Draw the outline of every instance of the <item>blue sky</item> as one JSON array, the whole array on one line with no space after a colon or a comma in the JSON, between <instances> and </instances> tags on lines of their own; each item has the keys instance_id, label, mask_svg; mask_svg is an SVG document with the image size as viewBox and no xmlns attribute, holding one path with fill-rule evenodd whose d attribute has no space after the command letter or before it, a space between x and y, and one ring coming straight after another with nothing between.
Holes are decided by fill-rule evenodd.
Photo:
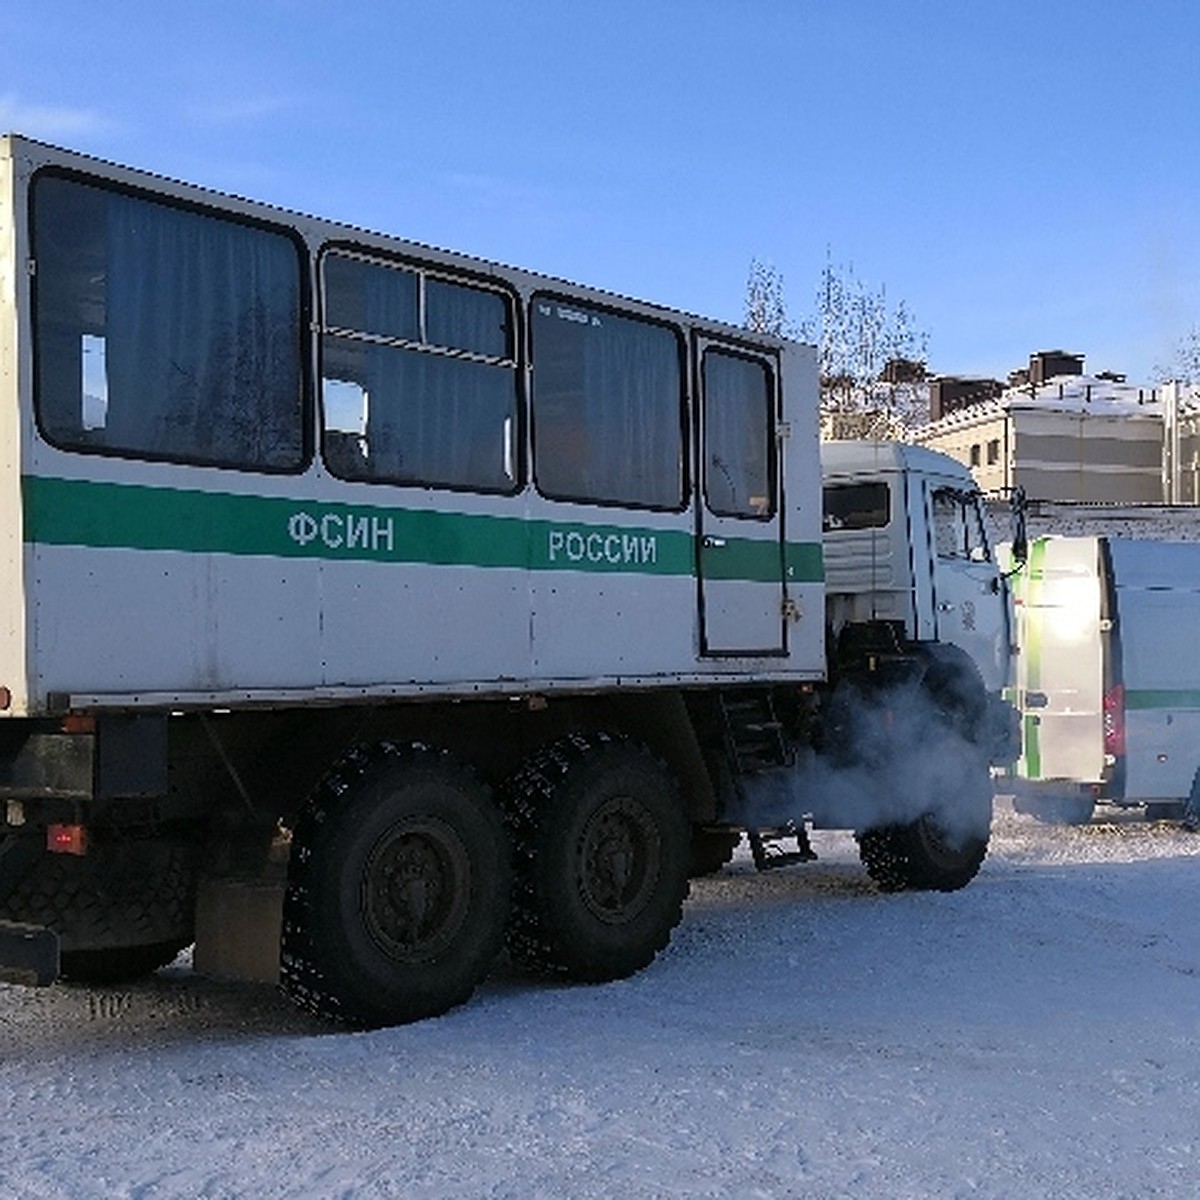
<instances>
[{"instance_id":1,"label":"blue sky","mask_svg":"<svg viewBox=\"0 0 1200 1200\"><path fill-rule=\"evenodd\" d=\"M1116 369L1143 383L1200 318L1200 71L1200 4L1195 0L895 0L449 0L319 3L308 0L108 0L0 0L0 127L214 187L740 323L751 259L769 261L783 276L791 316L806 316L826 255L910 307L928 334L932 370L1003 375L1040 348L1086 353L1088 370Z\"/></svg>"}]
</instances>

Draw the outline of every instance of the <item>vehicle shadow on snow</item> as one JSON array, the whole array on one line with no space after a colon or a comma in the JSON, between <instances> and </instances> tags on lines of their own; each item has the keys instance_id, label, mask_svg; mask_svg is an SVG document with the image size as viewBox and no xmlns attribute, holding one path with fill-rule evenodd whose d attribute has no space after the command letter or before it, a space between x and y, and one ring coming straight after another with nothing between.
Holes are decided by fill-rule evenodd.
<instances>
[{"instance_id":1,"label":"vehicle shadow on snow","mask_svg":"<svg viewBox=\"0 0 1200 1200\"><path fill-rule=\"evenodd\" d=\"M70 1048L137 1047L139 1052L198 1042L327 1037L357 1032L349 1027L326 1021L298 1009L272 985L214 980L193 971L188 951L172 964L136 983L108 986L59 983L43 990L0 985L0 1053L9 1056L64 1052ZM795 905L801 908L823 899L850 899L881 895L858 863L816 863L761 873L748 861L736 861L714 875L693 881L676 942L709 944L713 938L704 916L728 913L746 923L751 934L773 908ZM606 985L578 984L531 974L514 964L503 952L467 1007L499 1005L511 1012L513 1004L532 1011L555 996L592 992L601 999ZM671 946L647 972L669 970Z\"/></svg>"},{"instance_id":2,"label":"vehicle shadow on snow","mask_svg":"<svg viewBox=\"0 0 1200 1200\"><path fill-rule=\"evenodd\" d=\"M269 984L221 982L194 974L185 955L148 978L131 983L107 986L62 983L39 989L0 985L0 1053L18 1045L22 1053L39 1050L62 1050L69 1046L134 1041L140 1048L201 1040L304 1036L330 1032L332 1026L298 1009Z\"/></svg>"}]
</instances>

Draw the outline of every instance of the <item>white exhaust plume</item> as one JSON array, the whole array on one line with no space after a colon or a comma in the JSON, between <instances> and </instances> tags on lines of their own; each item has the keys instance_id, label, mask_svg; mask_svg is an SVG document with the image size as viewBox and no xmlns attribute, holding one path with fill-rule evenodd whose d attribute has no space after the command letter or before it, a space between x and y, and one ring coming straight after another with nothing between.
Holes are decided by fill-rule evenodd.
<instances>
[{"instance_id":1,"label":"white exhaust plume","mask_svg":"<svg viewBox=\"0 0 1200 1200\"><path fill-rule=\"evenodd\" d=\"M915 681L873 694L842 686L834 696L827 718L830 744L822 751L802 751L793 766L765 771L741 780L744 823L750 828L771 829L810 819L815 827L848 828L859 832L878 827L909 824L927 815L934 818L949 846L988 836L992 807L985 753L934 700L927 689Z\"/></svg>"}]
</instances>

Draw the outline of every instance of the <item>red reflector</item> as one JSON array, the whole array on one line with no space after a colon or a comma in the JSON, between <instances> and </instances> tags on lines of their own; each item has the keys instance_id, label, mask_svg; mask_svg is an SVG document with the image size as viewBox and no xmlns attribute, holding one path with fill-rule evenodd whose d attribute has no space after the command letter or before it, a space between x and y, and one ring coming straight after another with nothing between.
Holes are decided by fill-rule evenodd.
<instances>
[{"instance_id":1,"label":"red reflector","mask_svg":"<svg viewBox=\"0 0 1200 1200\"><path fill-rule=\"evenodd\" d=\"M12 699L11 690L6 686L0 686L0 710L7 710L11 707Z\"/></svg>"},{"instance_id":2,"label":"red reflector","mask_svg":"<svg viewBox=\"0 0 1200 1200\"><path fill-rule=\"evenodd\" d=\"M90 714L69 714L62 719L61 726L64 733L95 733L95 717Z\"/></svg>"},{"instance_id":3,"label":"red reflector","mask_svg":"<svg viewBox=\"0 0 1200 1200\"><path fill-rule=\"evenodd\" d=\"M1106 693L1103 700L1103 715L1104 749L1105 753L1117 757L1123 757L1126 751L1124 685L1117 684Z\"/></svg>"},{"instance_id":4,"label":"red reflector","mask_svg":"<svg viewBox=\"0 0 1200 1200\"><path fill-rule=\"evenodd\" d=\"M53 824L47 827L47 851L54 853L81 856L87 854L87 837L85 827L79 825Z\"/></svg>"}]
</instances>

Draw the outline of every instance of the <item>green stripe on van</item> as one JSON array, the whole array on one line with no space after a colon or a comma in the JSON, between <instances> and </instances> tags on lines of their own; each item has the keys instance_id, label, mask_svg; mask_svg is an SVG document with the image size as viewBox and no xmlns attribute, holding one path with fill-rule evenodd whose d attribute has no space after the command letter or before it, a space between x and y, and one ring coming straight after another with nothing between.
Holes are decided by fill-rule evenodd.
<instances>
[{"instance_id":1,"label":"green stripe on van","mask_svg":"<svg viewBox=\"0 0 1200 1200\"><path fill-rule=\"evenodd\" d=\"M1182 709L1200 709L1200 690L1194 689L1127 689L1124 694L1125 710Z\"/></svg>"},{"instance_id":2,"label":"green stripe on van","mask_svg":"<svg viewBox=\"0 0 1200 1200\"><path fill-rule=\"evenodd\" d=\"M38 544L140 550L527 569L689 576L695 571L694 536L685 531L444 512L39 477L24 478L25 541ZM709 577L767 581L779 578L780 552L776 543L729 538ZM794 543L784 549L789 582L819 582L824 578L820 544Z\"/></svg>"}]
</instances>

